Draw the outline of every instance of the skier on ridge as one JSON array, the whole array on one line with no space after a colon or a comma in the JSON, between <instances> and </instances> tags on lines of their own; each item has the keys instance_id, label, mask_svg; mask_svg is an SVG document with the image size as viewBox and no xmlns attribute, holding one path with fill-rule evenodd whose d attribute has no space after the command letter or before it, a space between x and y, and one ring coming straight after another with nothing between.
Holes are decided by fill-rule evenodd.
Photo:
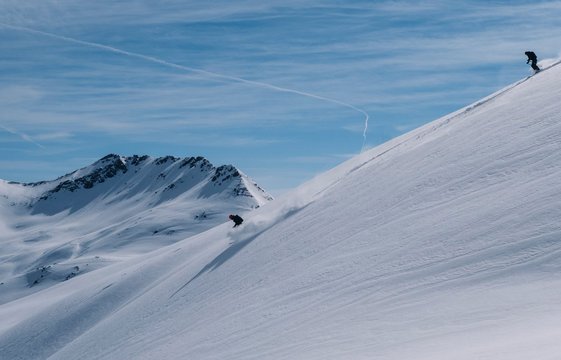
<instances>
[{"instance_id":1,"label":"skier on ridge","mask_svg":"<svg viewBox=\"0 0 561 360\"><path fill-rule=\"evenodd\" d=\"M540 71L540 69L537 65L537 57L535 53L531 51L526 51L525 53L527 56L528 57L527 64L531 62L531 66L532 68L535 72L536 73Z\"/></svg>"},{"instance_id":2,"label":"skier on ridge","mask_svg":"<svg viewBox=\"0 0 561 360\"><path fill-rule=\"evenodd\" d=\"M242 224L243 220L240 216L236 214L236 215L231 214L230 216L229 214L229 219L233 221L234 221L235 225L232 227L236 227Z\"/></svg>"}]
</instances>

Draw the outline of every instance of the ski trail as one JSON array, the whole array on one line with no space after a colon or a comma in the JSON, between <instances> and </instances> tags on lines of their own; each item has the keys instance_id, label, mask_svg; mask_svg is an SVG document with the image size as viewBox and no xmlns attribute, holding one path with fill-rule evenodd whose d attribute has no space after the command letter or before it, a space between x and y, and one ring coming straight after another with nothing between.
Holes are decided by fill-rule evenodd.
<instances>
[{"instance_id":1,"label":"ski trail","mask_svg":"<svg viewBox=\"0 0 561 360\"><path fill-rule=\"evenodd\" d=\"M196 73L215 78L237 82L281 92L291 93L318 100L327 102L348 108L360 113L364 116L365 124L363 134L363 143L362 152L366 143L366 137L369 119L369 115L366 111L348 103L335 99L307 92L275 85L264 82L245 79L240 77L222 74L201 69L177 64L154 57L120 49L110 46L82 40L24 27L0 23L0 26L14 30L35 34L73 43L96 48L127 56L136 58L177 69Z\"/></svg>"}]
</instances>

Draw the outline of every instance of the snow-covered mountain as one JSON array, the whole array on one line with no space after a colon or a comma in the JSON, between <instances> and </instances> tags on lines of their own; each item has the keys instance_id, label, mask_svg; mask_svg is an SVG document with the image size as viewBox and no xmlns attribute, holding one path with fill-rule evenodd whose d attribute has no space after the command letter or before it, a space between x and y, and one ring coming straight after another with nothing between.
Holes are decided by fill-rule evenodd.
<instances>
[{"instance_id":1,"label":"snow-covered mountain","mask_svg":"<svg viewBox=\"0 0 561 360\"><path fill-rule=\"evenodd\" d=\"M244 174L231 165L215 167L203 157L178 158L172 157L152 158L148 156L125 157L111 154L90 165L52 181L24 184L2 181L0 185L0 208L5 230L1 235L0 279L4 288L0 295L0 303L40 290L48 286L131 256L153 250L201 232L225 222L229 213L245 213L271 200L271 196Z\"/></svg>"},{"instance_id":2,"label":"snow-covered mountain","mask_svg":"<svg viewBox=\"0 0 561 360\"><path fill-rule=\"evenodd\" d=\"M561 66L554 66L465 108L364 153L323 174L282 197L250 213L240 229L224 224L160 249L69 280L0 307L0 353L8 359L310 359L453 359L457 360L488 359L558 359L561 352L561 222ZM5 227L5 232L17 232L11 227Z\"/></svg>"}]
</instances>

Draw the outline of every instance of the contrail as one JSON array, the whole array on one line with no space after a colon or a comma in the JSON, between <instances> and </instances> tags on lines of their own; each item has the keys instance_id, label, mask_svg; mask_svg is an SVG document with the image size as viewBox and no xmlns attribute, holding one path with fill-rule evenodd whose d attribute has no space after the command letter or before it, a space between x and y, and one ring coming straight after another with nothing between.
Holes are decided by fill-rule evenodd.
<instances>
[{"instance_id":1,"label":"contrail","mask_svg":"<svg viewBox=\"0 0 561 360\"><path fill-rule=\"evenodd\" d=\"M367 137L368 124L369 116L366 112L364 112L365 116L365 123L363 133L363 144L361 149L361 153L365 150Z\"/></svg>"},{"instance_id":2,"label":"contrail","mask_svg":"<svg viewBox=\"0 0 561 360\"><path fill-rule=\"evenodd\" d=\"M31 138L29 135L22 133L10 128L0 125L0 128L11 134L18 136L25 141L32 143L37 146L44 149L45 147Z\"/></svg>"},{"instance_id":3,"label":"contrail","mask_svg":"<svg viewBox=\"0 0 561 360\"><path fill-rule=\"evenodd\" d=\"M36 34L78 44L97 48L124 55L141 59L147 61L182 70L205 75L211 77L238 82L254 86L260 87L277 91L291 93L343 106L358 112L364 116L365 124L363 134L364 141L362 151L366 143L366 137L369 118L369 114L365 111L351 104L338 100L306 92L279 86L263 82L250 80L234 76L226 75L191 67L180 65L150 56L123 50L113 47L97 43L85 41L73 38L19 26L11 25L0 23L1 26L15 30Z\"/></svg>"}]
</instances>

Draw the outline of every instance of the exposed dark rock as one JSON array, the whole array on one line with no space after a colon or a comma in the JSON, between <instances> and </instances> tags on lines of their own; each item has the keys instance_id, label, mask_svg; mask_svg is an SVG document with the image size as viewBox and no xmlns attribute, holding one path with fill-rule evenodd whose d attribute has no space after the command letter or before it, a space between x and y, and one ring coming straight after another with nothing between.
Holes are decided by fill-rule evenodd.
<instances>
[{"instance_id":1,"label":"exposed dark rock","mask_svg":"<svg viewBox=\"0 0 561 360\"><path fill-rule=\"evenodd\" d=\"M216 168L215 172L211 180L219 185L225 181L226 181L232 178L239 177L241 176L239 172L236 168L231 165L224 165L217 168Z\"/></svg>"},{"instance_id":2,"label":"exposed dark rock","mask_svg":"<svg viewBox=\"0 0 561 360\"><path fill-rule=\"evenodd\" d=\"M133 156L127 159L131 164L131 165L136 166L140 165L140 164L145 161L150 157L147 155L140 156L136 155L133 155Z\"/></svg>"},{"instance_id":3,"label":"exposed dark rock","mask_svg":"<svg viewBox=\"0 0 561 360\"><path fill-rule=\"evenodd\" d=\"M165 156L167 157L163 157L156 159L155 164L157 165L161 165L170 161L173 162L174 162L179 160L180 159L172 156Z\"/></svg>"},{"instance_id":4,"label":"exposed dark rock","mask_svg":"<svg viewBox=\"0 0 561 360\"><path fill-rule=\"evenodd\" d=\"M67 180L60 183L53 189L45 193L39 200L47 200L50 196L63 190L73 192L81 188L88 189L93 188L95 184L104 183L107 179L115 177L120 172L125 173L129 170L120 157L115 155L108 155L101 160L100 162L111 160L111 163L108 164L95 170L89 174L73 180Z\"/></svg>"},{"instance_id":5,"label":"exposed dark rock","mask_svg":"<svg viewBox=\"0 0 561 360\"><path fill-rule=\"evenodd\" d=\"M173 183L169 185L164 189L164 192L172 189L176 187L175 183Z\"/></svg>"}]
</instances>

